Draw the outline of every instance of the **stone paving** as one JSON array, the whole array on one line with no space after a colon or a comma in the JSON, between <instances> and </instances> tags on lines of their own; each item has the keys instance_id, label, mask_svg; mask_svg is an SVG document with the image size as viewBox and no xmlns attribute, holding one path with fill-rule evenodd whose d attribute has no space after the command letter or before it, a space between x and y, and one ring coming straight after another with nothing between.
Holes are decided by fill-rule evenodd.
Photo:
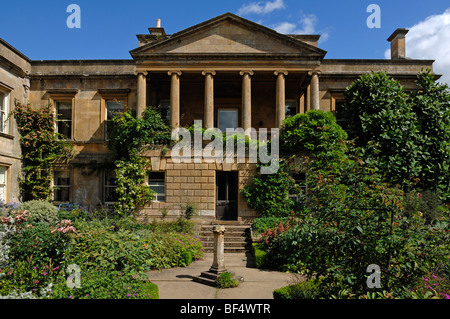
<instances>
[{"instance_id":1,"label":"stone paving","mask_svg":"<svg viewBox=\"0 0 450 319\"><path fill-rule=\"evenodd\" d=\"M199 276L201 272L209 270L213 261L213 253L206 253L203 260L195 261L188 267L168 269L160 271L151 271L147 273L150 281L159 286L159 299L273 299L273 291L303 279L299 276L294 274L264 270L255 268L252 256L248 253L229 253L225 254L225 265L228 271L233 272L238 276L245 278L238 287L225 289L220 289L193 281L193 277Z\"/></svg>"}]
</instances>

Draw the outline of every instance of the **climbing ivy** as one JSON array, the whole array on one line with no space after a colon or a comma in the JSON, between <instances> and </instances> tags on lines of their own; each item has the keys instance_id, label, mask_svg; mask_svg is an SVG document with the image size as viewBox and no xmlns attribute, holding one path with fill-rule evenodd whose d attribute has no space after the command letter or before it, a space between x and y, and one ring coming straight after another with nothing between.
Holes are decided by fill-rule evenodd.
<instances>
[{"instance_id":1,"label":"climbing ivy","mask_svg":"<svg viewBox=\"0 0 450 319\"><path fill-rule=\"evenodd\" d=\"M19 185L21 193L21 198L23 202L31 200L50 200L52 195L51 183L52 179L52 168L55 163L66 163L73 155L73 149L70 143L57 133L55 127L55 117L52 106L50 104L40 109L33 109L30 104L24 105L16 101L15 108L10 114L16 119L18 130L20 134L20 144L22 153L23 175L19 180Z\"/></svg>"},{"instance_id":2,"label":"climbing ivy","mask_svg":"<svg viewBox=\"0 0 450 319\"><path fill-rule=\"evenodd\" d=\"M157 110L148 106L142 116L137 118L132 111L127 111L116 115L113 119L113 127L109 137L108 147L113 152L116 178L118 201L116 205L116 210L119 214L126 215L132 214L138 206L142 206L150 202L154 199L154 193L145 183L146 177L151 167L151 162L140 153L146 148L155 145L166 145L170 143L171 139L171 133L169 127L165 124Z\"/></svg>"}]
</instances>

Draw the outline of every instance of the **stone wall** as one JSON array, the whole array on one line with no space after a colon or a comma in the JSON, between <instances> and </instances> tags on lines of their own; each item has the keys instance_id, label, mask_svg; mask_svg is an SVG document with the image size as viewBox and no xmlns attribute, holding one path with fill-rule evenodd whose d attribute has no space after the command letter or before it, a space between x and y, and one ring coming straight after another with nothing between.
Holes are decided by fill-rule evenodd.
<instances>
[{"instance_id":1,"label":"stone wall","mask_svg":"<svg viewBox=\"0 0 450 319\"><path fill-rule=\"evenodd\" d=\"M183 216L187 203L193 204L198 215L194 217L206 220L211 219L215 219L216 195L216 171L233 171L238 172L238 186L239 192L247 183L251 182L252 176L256 169L256 165L251 163L246 158L246 163L208 163L204 160L200 163L181 163L174 163L170 150L166 155L161 155L161 151L150 151L145 154L150 160L152 165L152 171L165 172L166 192L166 202L153 202L147 207L139 209L139 217L144 220L150 220L154 218L160 218L164 209L167 211L167 218L171 219ZM253 219L257 216L254 211L248 208L245 201L238 195L238 219L243 220Z\"/></svg>"},{"instance_id":2,"label":"stone wall","mask_svg":"<svg viewBox=\"0 0 450 319\"><path fill-rule=\"evenodd\" d=\"M8 113L14 109L16 101L22 103L26 103L30 83L27 74L31 71L30 60L6 42L0 39L0 90L9 95L8 100ZM0 166L6 167L7 180L6 181L6 203L18 202L20 193L18 182L18 177L21 176L21 160L20 137L14 117L9 117L8 122L8 131L0 133Z\"/></svg>"}]
</instances>

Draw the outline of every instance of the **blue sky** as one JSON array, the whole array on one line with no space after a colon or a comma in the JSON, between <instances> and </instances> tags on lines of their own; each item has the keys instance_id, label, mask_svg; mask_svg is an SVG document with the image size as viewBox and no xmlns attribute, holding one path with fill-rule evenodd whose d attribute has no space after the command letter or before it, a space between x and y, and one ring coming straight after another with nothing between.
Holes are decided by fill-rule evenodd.
<instances>
[{"instance_id":1,"label":"blue sky","mask_svg":"<svg viewBox=\"0 0 450 319\"><path fill-rule=\"evenodd\" d=\"M129 51L137 46L136 34L148 33L147 28L155 26L157 17L162 20L162 25L168 34L176 32L224 13L231 12L274 29L296 33L308 32L323 35L319 46L328 52L326 58L349 58L384 59L389 45L387 39L396 28L410 28L423 25L412 37L417 41L413 44L407 43L407 55L422 58L439 59L443 66L438 68L441 73L449 73L450 64L445 61L450 59L450 39L446 35L450 33L450 6L449 0L433 0L424 2L423 0L398 0L394 1L378 0L364 1L360 0L332 1L273 0L183 1L155 1L133 0L123 1L89 0L69 0L37 1L24 0L2 2L2 19L0 19L0 36L31 59L36 60L67 59L130 59ZM81 29L69 29L65 22L70 14L66 12L67 6L72 3L81 6ZM370 14L365 11L369 4L377 4L381 9L381 28L368 29L366 21ZM434 35L426 35L423 30L431 30L427 23L431 16L441 17L434 25ZM435 42L430 44L427 50L421 49L421 41L424 37L429 39L436 36Z\"/></svg>"}]
</instances>

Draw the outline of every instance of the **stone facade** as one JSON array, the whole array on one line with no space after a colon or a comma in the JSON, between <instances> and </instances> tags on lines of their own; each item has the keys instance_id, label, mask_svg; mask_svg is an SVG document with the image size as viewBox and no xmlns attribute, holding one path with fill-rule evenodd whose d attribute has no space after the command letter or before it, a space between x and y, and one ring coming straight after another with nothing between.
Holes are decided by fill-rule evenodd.
<instances>
[{"instance_id":1,"label":"stone facade","mask_svg":"<svg viewBox=\"0 0 450 319\"><path fill-rule=\"evenodd\" d=\"M28 98L30 86L30 80L29 75L31 71L31 61L5 41L0 38L0 200L9 203L19 201L19 188L17 178L21 173L21 154L19 140L19 136L14 119L7 115L13 110L15 101L26 102Z\"/></svg>"},{"instance_id":2,"label":"stone facade","mask_svg":"<svg viewBox=\"0 0 450 319\"><path fill-rule=\"evenodd\" d=\"M137 48L130 51L132 59L122 60L31 61L4 41L0 41L0 91L10 92L9 108L14 107L14 98L23 102L29 100L36 109L51 103L56 109L61 102L70 109L70 137L78 154L70 164L54 168L57 175L62 171L68 192L63 201L88 206L92 209L110 203L109 191L113 186L109 178L111 155L107 147L108 110L119 102L126 108L135 109L139 117L147 106L159 107L172 128L191 126L195 120L202 120L204 128L219 127L228 113L235 117L235 126L254 130L277 128L286 116L318 109L335 112L342 100L344 89L362 74L371 71L384 71L399 80L409 89L415 89L415 77L423 69L432 68L434 61L406 59L404 41L407 30L397 29L390 38L393 55L391 60L325 59L326 52L318 47L319 35L283 35L261 25L231 14L227 13L171 35L167 35L161 25L149 29L149 34L138 34ZM210 163L205 161L198 163L174 163L170 151L152 150L145 154L152 162L152 172L163 174L152 182L149 178L150 185L164 190L160 200L140 209L141 218L159 218L165 212L169 218L179 216L188 203L193 204L202 219L251 219L256 216L237 193L250 180L255 167L247 158L245 163ZM18 144L19 136L11 118L9 134L0 133L0 165L8 168L7 202L16 201L18 197L17 177L20 173L20 150ZM219 216L218 212L229 209L221 207L231 203L237 214Z\"/></svg>"}]
</instances>

